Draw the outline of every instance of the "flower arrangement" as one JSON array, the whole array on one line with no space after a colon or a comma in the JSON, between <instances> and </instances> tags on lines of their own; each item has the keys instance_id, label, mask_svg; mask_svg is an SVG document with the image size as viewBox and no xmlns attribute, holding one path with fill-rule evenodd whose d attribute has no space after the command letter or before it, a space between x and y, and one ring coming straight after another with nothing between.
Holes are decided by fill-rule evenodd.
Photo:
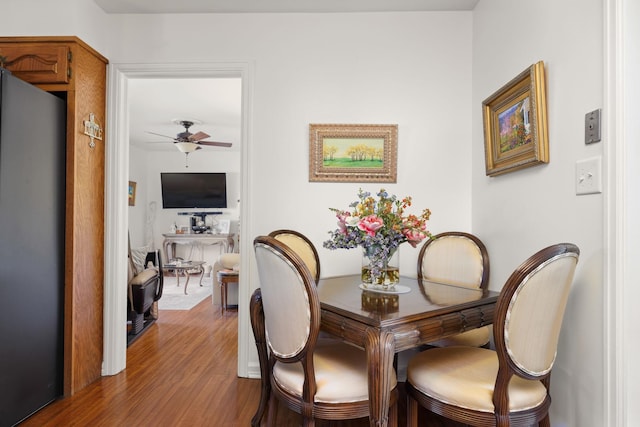
<instances>
[{"instance_id":1,"label":"flower arrangement","mask_svg":"<svg viewBox=\"0 0 640 427\"><path fill-rule=\"evenodd\" d=\"M329 232L331 238L323 243L323 247L332 250L341 248L346 249L362 247L365 255L369 260L368 274L372 276L371 281L378 283L385 280L382 276L386 269L389 258L395 254L400 244L407 242L414 248L427 237L431 238L431 234L425 227L431 213L429 209L424 209L420 215L405 214L405 210L411 206L411 197L406 197L401 200L382 189L377 193L377 200L368 192L358 189L358 200L348 205L352 210L329 209L335 213L338 220L338 229ZM398 278L391 278L391 282L397 282ZM363 268L363 277L365 272Z\"/></svg>"}]
</instances>

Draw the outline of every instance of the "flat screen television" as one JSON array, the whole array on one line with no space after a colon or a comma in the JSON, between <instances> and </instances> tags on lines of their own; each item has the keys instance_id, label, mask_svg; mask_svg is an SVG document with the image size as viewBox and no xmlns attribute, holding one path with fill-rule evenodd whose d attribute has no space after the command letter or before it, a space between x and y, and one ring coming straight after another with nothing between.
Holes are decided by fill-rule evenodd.
<instances>
[{"instance_id":1,"label":"flat screen television","mask_svg":"<svg viewBox=\"0 0 640 427\"><path fill-rule=\"evenodd\" d=\"M161 173L161 184L163 208L180 208L184 209L217 208L227 208L227 202L226 173Z\"/></svg>"}]
</instances>

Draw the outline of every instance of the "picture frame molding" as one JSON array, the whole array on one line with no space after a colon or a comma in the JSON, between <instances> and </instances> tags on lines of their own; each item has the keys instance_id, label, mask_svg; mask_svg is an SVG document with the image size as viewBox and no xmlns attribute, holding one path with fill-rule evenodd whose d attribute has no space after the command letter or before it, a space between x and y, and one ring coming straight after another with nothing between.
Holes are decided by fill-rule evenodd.
<instances>
[{"instance_id":1,"label":"picture frame molding","mask_svg":"<svg viewBox=\"0 0 640 427\"><path fill-rule=\"evenodd\" d=\"M309 182L366 182L395 183L397 179L397 160L398 124L309 124ZM325 165L323 153L325 142L332 139L348 140L353 139L355 143L369 139L383 140L382 168L369 167L333 167Z\"/></svg>"},{"instance_id":2,"label":"picture frame molding","mask_svg":"<svg viewBox=\"0 0 640 427\"><path fill-rule=\"evenodd\" d=\"M537 165L549 163L548 133L546 95L546 83L544 61L539 61L526 69L482 102L486 176L492 177ZM531 142L506 149L501 148L500 115L508 115L510 110L522 103L523 109L528 100L528 120L523 118L525 129L528 123L529 130L525 135L531 135Z\"/></svg>"}]
</instances>

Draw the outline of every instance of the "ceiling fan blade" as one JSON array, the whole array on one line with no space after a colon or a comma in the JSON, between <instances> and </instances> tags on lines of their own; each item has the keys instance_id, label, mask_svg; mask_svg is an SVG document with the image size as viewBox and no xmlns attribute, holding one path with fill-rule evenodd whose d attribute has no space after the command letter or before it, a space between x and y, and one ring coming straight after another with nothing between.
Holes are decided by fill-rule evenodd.
<instances>
[{"instance_id":1,"label":"ceiling fan blade","mask_svg":"<svg viewBox=\"0 0 640 427\"><path fill-rule=\"evenodd\" d=\"M205 141L199 141L198 144L203 145L214 146L227 147L231 147L232 145L232 143L225 142Z\"/></svg>"},{"instance_id":2,"label":"ceiling fan blade","mask_svg":"<svg viewBox=\"0 0 640 427\"><path fill-rule=\"evenodd\" d=\"M176 138L172 136L170 136L164 135L148 131L146 133L167 138L172 139L172 140Z\"/></svg>"},{"instance_id":3,"label":"ceiling fan blade","mask_svg":"<svg viewBox=\"0 0 640 427\"><path fill-rule=\"evenodd\" d=\"M200 131L188 137L189 140L192 141L199 141L206 138L210 137L211 136L203 132Z\"/></svg>"}]
</instances>

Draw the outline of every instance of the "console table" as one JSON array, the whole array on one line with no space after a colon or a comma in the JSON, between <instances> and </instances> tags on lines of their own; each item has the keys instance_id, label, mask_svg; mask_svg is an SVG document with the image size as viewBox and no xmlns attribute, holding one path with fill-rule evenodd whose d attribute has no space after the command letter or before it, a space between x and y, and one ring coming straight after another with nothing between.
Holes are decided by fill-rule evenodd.
<instances>
[{"instance_id":1,"label":"console table","mask_svg":"<svg viewBox=\"0 0 640 427\"><path fill-rule=\"evenodd\" d=\"M176 244L185 245L190 245L191 247L198 246L201 248L204 246L217 245L217 244L221 245L224 252L229 252L233 250L234 242L232 233L226 234L197 234L164 234L163 247L166 260L169 261L175 257L176 249Z\"/></svg>"}]
</instances>

